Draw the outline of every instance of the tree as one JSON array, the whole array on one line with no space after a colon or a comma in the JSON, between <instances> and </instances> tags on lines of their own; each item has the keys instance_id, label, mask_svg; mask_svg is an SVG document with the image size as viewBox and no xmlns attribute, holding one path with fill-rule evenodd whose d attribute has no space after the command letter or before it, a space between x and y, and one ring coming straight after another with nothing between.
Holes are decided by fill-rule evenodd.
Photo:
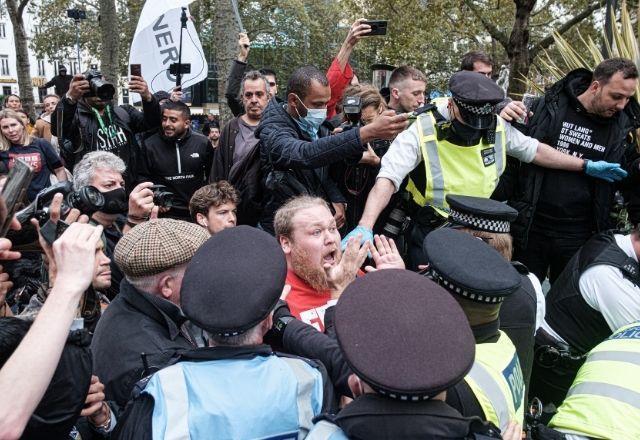
<instances>
[{"instance_id":1,"label":"tree","mask_svg":"<svg viewBox=\"0 0 640 440\"><path fill-rule=\"evenodd\" d=\"M213 0L213 4L215 9L215 15L213 29L213 33L216 44L216 61L218 76L218 90L220 119L221 123L229 120L233 117L228 106L226 104L225 92L232 62L235 58L237 54L237 38L238 26L235 19L233 9L230 0Z\"/></svg>"},{"instance_id":2,"label":"tree","mask_svg":"<svg viewBox=\"0 0 640 440\"><path fill-rule=\"evenodd\" d=\"M99 12L100 10L99 22L101 41L100 62L101 70L106 79L112 83L117 84L119 79L121 69L119 63L119 41L120 37L115 0L99 0Z\"/></svg>"},{"instance_id":3,"label":"tree","mask_svg":"<svg viewBox=\"0 0 640 440\"><path fill-rule=\"evenodd\" d=\"M71 20L66 18L66 9L77 7L86 11L87 19L80 22L80 51L90 54L90 58L83 61L82 70L86 69L90 63L95 63L99 61L106 76L111 79L127 74L129 50L144 0L41 0L37 6L31 6L38 19L39 32L31 38L31 47L38 57L61 61L70 57L75 59L75 26ZM65 20L65 25L61 27L61 20ZM112 64L116 59L115 70Z\"/></svg>"},{"instance_id":4,"label":"tree","mask_svg":"<svg viewBox=\"0 0 640 440\"><path fill-rule=\"evenodd\" d=\"M547 34L538 40L535 44L531 44L531 19L543 11L548 15L551 8L550 2L546 2L541 8L534 12L538 0L513 0L515 11L515 19L508 35L506 29L500 29L496 21L485 11L492 10L489 6L490 0L461 0L464 4L482 24L487 33L503 47L510 59L509 94L515 97L521 96L526 91L526 84L523 80L528 77L531 64L539 53L549 47L554 41L553 36L548 29L554 29L561 36L573 27L592 15L595 10L600 9L602 4L598 1L586 3L580 2L571 12L561 6L560 8L563 17L572 17L565 20L549 20L544 27Z\"/></svg>"},{"instance_id":5,"label":"tree","mask_svg":"<svg viewBox=\"0 0 640 440\"><path fill-rule=\"evenodd\" d=\"M23 18L23 15L30 0L6 0L6 6L12 24L15 42L17 65L17 72L20 97L22 101L23 107L33 118L35 115L34 110L33 87L31 81L29 56L27 40L28 42L28 37Z\"/></svg>"}]
</instances>

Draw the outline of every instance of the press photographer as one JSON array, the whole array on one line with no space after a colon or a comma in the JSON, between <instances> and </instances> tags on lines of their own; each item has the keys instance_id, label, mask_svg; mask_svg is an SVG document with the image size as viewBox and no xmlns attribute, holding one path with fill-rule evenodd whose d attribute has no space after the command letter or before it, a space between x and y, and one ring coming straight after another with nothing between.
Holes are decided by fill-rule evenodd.
<instances>
[{"instance_id":1,"label":"press photographer","mask_svg":"<svg viewBox=\"0 0 640 440\"><path fill-rule=\"evenodd\" d=\"M376 176L380 168L381 158L388 149L390 142L385 140L373 140L367 144L367 150L362 153L361 157L332 164L330 168L330 174L341 192L345 196L347 204L345 225L347 230L354 228L363 212L367 197L375 182ZM385 100L375 87L369 85L357 85L349 86L345 91L342 106L343 111L341 127L343 131L364 126L373 122L386 108ZM375 228L377 232L383 230L383 226L387 216L383 215L378 222L379 227Z\"/></svg>"},{"instance_id":2,"label":"press photographer","mask_svg":"<svg viewBox=\"0 0 640 440\"><path fill-rule=\"evenodd\" d=\"M72 169L86 153L93 151L105 151L114 153L122 159L126 165L125 180L128 188L132 188L135 181L135 174L140 149L134 135L160 126L161 120L160 108L157 100L151 93L145 80L138 76L131 76L129 83L129 92L141 94L142 99L143 113L130 106L117 106L112 103L115 92L114 85L106 81L95 65L88 70L72 79L69 90L63 99L59 102L55 112L52 116L52 133L59 138L61 154L66 163L67 168Z\"/></svg>"}]
</instances>

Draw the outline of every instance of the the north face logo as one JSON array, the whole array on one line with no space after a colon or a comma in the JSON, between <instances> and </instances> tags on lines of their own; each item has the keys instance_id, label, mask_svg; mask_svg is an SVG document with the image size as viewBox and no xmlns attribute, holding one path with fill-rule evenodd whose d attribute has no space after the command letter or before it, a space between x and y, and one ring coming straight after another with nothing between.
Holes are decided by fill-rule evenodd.
<instances>
[{"instance_id":1,"label":"the north face logo","mask_svg":"<svg viewBox=\"0 0 640 440\"><path fill-rule=\"evenodd\" d=\"M199 153L195 152L196 153L193 153L189 156L193 158L198 158L200 157Z\"/></svg>"}]
</instances>

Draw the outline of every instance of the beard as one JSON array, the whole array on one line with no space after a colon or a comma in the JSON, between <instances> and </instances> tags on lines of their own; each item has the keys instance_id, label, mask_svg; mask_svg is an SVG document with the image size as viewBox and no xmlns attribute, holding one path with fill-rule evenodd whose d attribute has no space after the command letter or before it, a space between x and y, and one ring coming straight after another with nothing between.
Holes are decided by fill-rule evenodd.
<instances>
[{"instance_id":1,"label":"beard","mask_svg":"<svg viewBox=\"0 0 640 440\"><path fill-rule=\"evenodd\" d=\"M322 266L322 262L312 263L309 254L304 250L293 247L291 255L291 262L294 273L305 281L314 289L318 291L327 291L330 287L326 272ZM336 259L335 264L339 263L341 255L339 249L336 251Z\"/></svg>"}]
</instances>

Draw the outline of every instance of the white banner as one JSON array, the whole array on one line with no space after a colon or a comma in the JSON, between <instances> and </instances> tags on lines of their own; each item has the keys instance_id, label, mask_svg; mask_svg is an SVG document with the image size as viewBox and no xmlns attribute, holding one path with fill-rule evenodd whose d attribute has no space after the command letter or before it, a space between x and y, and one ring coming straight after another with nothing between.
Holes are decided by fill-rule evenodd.
<instances>
[{"instance_id":1,"label":"white banner","mask_svg":"<svg viewBox=\"0 0 640 440\"><path fill-rule=\"evenodd\" d=\"M147 0L142 11L133 40L130 53L129 64L141 64L142 75L147 82L152 93L163 91L170 92L175 85L176 77L169 72L170 65L178 62L181 25L181 7L186 7L195 0ZM182 75L182 85L183 89L207 79L208 67L200 41L187 9L187 27L183 30L182 41L182 57L181 62L191 64L191 73ZM134 101L139 101L140 97L135 95Z\"/></svg>"}]
</instances>

